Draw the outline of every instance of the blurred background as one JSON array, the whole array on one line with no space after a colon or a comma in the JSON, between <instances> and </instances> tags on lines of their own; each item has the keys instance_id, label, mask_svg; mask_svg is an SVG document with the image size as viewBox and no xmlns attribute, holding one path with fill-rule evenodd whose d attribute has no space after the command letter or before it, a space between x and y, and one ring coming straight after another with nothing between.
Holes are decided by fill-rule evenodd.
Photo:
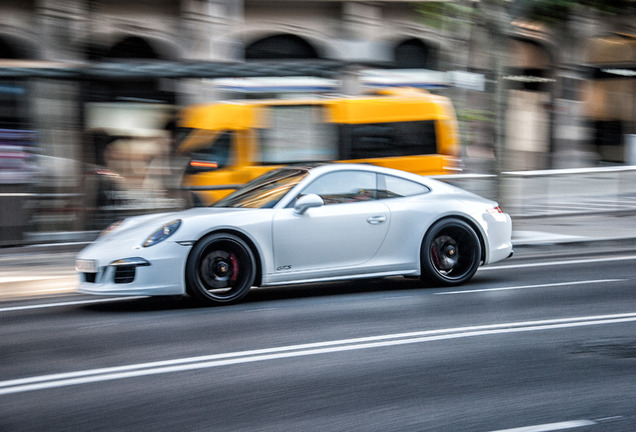
<instances>
[{"instance_id":1,"label":"blurred background","mask_svg":"<svg viewBox=\"0 0 636 432\"><path fill-rule=\"evenodd\" d=\"M217 0L0 0L0 246L92 239L104 226L127 215L184 208L193 204L191 192L182 188L183 167L176 153L179 109L194 104L236 99L354 96L385 87L412 86L451 98L457 114L461 141L461 170L448 180L497 200L514 216L636 210L636 206L636 103L636 0L459 0L455 1Z\"/></svg>"}]
</instances>

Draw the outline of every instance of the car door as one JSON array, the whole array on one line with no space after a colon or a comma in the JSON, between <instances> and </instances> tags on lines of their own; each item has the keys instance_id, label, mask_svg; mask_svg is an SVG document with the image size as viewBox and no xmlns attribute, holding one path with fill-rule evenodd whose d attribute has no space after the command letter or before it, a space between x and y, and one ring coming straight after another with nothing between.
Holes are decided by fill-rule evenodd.
<instances>
[{"instance_id":1,"label":"car door","mask_svg":"<svg viewBox=\"0 0 636 432\"><path fill-rule=\"evenodd\" d=\"M273 218L273 247L276 273L285 273L309 272L333 269L343 270L364 264L376 254L385 239L390 223L390 211L384 203L377 200L377 183L376 174L372 172L351 170L327 173L317 179L305 188L299 196L310 194L317 194L323 199L324 205L309 209L302 214L296 213L293 208L281 209Z\"/></svg>"}]
</instances>

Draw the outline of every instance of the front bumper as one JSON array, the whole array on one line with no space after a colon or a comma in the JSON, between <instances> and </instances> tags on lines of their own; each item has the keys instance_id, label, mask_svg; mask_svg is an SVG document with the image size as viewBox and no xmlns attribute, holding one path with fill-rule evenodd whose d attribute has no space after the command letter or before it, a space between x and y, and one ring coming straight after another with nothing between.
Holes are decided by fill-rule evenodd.
<instances>
[{"instance_id":1,"label":"front bumper","mask_svg":"<svg viewBox=\"0 0 636 432\"><path fill-rule=\"evenodd\" d=\"M186 293L184 274L185 265L190 248L171 242L164 242L158 245L145 249L127 250L131 254L126 256L126 247L110 248L98 242L89 246L80 253L77 258L77 268L80 279L80 283L76 291L86 294L109 295L181 295Z\"/></svg>"}]
</instances>

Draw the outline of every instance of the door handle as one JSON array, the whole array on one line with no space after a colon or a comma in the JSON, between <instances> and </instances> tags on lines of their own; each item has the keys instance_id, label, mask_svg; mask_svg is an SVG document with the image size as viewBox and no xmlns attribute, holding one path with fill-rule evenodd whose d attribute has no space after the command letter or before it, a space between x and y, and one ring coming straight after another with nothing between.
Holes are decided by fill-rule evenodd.
<instances>
[{"instance_id":1,"label":"door handle","mask_svg":"<svg viewBox=\"0 0 636 432\"><path fill-rule=\"evenodd\" d=\"M367 222L370 224L380 224L386 221L387 220L386 216L380 215L378 216L372 216L367 218Z\"/></svg>"}]
</instances>

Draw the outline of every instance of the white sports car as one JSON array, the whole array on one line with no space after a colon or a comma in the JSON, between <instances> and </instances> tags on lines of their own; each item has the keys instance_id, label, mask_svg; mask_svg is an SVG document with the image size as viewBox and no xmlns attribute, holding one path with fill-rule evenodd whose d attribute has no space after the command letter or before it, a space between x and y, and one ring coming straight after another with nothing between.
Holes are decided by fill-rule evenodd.
<instances>
[{"instance_id":1,"label":"white sports car","mask_svg":"<svg viewBox=\"0 0 636 432\"><path fill-rule=\"evenodd\" d=\"M210 207L132 217L110 227L94 242L79 253L75 264L81 279L79 291L83 293L110 295L172 295L189 294L208 304L228 304L242 299L252 287L390 276L420 277L427 285L454 286L468 281L475 273L479 265L503 260L512 254L510 217L500 209L497 203L441 182L409 173L369 165L331 164L311 166L289 166L266 173Z\"/></svg>"}]
</instances>

